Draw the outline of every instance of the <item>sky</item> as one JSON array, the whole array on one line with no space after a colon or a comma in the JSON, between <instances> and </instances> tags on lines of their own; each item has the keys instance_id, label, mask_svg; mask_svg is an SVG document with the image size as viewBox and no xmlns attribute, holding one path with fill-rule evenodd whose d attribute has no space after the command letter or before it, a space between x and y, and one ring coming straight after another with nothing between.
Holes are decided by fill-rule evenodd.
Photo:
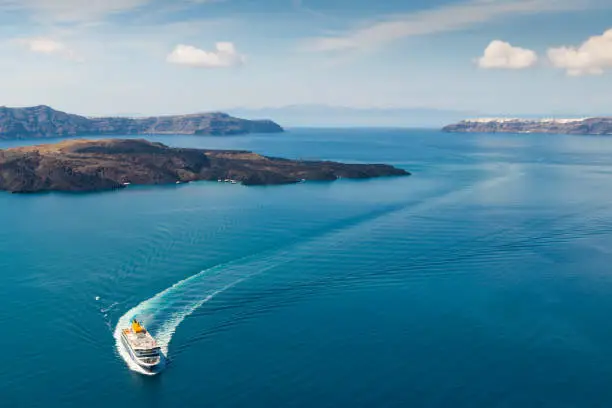
<instances>
[{"instance_id":1,"label":"sky","mask_svg":"<svg viewBox=\"0 0 612 408\"><path fill-rule=\"evenodd\" d=\"M0 0L0 105L21 106L45 104L61 110L88 115L159 115L239 108L253 109L299 105L324 105L361 108L422 108L503 114L556 115L612 115L612 0L599 0L173 0Z\"/></svg>"}]
</instances>

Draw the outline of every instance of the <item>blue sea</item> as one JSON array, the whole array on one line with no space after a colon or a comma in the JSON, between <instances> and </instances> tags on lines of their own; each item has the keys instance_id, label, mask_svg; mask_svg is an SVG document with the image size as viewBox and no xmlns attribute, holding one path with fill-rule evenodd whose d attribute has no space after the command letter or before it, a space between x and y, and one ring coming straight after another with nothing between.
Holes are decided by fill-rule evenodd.
<instances>
[{"instance_id":1,"label":"blue sea","mask_svg":"<svg viewBox=\"0 0 612 408\"><path fill-rule=\"evenodd\" d=\"M412 177L261 187L206 182L156 187L130 187L121 191L87 194L0 195L0 407L394 407L611 407L612 399L612 138L556 135L446 134L431 130L371 129L294 129L285 134L220 137L167 136L150 138L174 146L252 150L272 156L365 163L388 163L411 171ZM157 376L146 376L129 367L116 343L116 330L135 315L141 318L167 351L167 368ZM1 149L37 141L0 142Z\"/></svg>"}]
</instances>

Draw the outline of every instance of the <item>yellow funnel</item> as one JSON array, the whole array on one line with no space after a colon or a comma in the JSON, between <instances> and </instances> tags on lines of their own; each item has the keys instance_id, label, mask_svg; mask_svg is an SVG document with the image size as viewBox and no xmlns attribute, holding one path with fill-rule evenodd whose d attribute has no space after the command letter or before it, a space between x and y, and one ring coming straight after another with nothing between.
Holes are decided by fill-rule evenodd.
<instances>
[{"instance_id":1,"label":"yellow funnel","mask_svg":"<svg viewBox=\"0 0 612 408\"><path fill-rule=\"evenodd\" d=\"M142 333L146 332L145 328L135 319L133 319L132 324L132 329L134 333Z\"/></svg>"}]
</instances>

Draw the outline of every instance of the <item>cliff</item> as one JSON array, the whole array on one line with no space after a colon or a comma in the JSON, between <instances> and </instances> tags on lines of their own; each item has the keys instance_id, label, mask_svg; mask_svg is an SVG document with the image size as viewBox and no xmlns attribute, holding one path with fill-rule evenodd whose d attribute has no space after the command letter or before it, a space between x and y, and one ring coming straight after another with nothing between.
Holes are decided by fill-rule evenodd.
<instances>
[{"instance_id":1,"label":"cliff","mask_svg":"<svg viewBox=\"0 0 612 408\"><path fill-rule=\"evenodd\" d=\"M25 108L14 108L0 107L0 139L71 137L86 135L121 135L144 134L181 134L204 135L236 135L252 133L274 133L283 132L282 127L270 120L248 120L236 118L224 113L208 113L187 115L134 118L109 117L105 118L90 118L58 111L46 106L37 106Z\"/></svg>"},{"instance_id":2,"label":"cliff","mask_svg":"<svg viewBox=\"0 0 612 408\"><path fill-rule=\"evenodd\" d=\"M379 164L346 164L323 161L297 161L267 157L246 151L232 151L171 148L162 144L134 139L109 139L105 140L71 140L53 144L0 150L0 190L21 193L51 191L91 191L117 189L129 184L139 185L176 183L200 180L235 180L245 185L271 185L296 183L302 180L335 180L339 178L353 178L358 179L378 177L409 175L406 171L391 166Z\"/></svg>"},{"instance_id":3,"label":"cliff","mask_svg":"<svg viewBox=\"0 0 612 408\"><path fill-rule=\"evenodd\" d=\"M492 118L465 120L458 123L444 127L442 130L446 132L471 133L538 133L561 134L590 135L612 135L612 117L603 117L599 118L571 119L546 119L540 120L518 119L498 119Z\"/></svg>"}]
</instances>

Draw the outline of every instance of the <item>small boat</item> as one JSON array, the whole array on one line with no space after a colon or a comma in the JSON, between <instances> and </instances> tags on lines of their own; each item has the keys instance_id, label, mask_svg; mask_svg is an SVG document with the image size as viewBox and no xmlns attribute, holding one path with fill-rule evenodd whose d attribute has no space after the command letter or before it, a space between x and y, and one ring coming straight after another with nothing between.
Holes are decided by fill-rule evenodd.
<instances>
[{"instance_id":1,"label":"small boat","mask_svg":"<svg viewBox=\"0 0 612 408\"><path fill-rule=\"evenodd\" d=\"M237 184L237 181L235 180L231 180L230 183L233 184Z\"/></svg>"},{"instance_id":2,"label":"small boat","mask_svg":"<svg viewBox=\"0 0 612 408\"><path fill-rule=\"evenodd\" d=\"M122 182L123 186L127 186L131 184L130 182L123 182L123 184Z\"/></svg>"},{"instance_id":3,"label":"small boat","mask_svg":"<svg viewBox=\"0 0 612 408\"><path fill-rule=\"evenodd\" d=\"M161 350L156 341L140 322L134 318L131 322L131 326L122 330L121 335L122 341L130 355L133 361L146 371L153 372L161 365Z\"/></svg>"}]
</instances>

